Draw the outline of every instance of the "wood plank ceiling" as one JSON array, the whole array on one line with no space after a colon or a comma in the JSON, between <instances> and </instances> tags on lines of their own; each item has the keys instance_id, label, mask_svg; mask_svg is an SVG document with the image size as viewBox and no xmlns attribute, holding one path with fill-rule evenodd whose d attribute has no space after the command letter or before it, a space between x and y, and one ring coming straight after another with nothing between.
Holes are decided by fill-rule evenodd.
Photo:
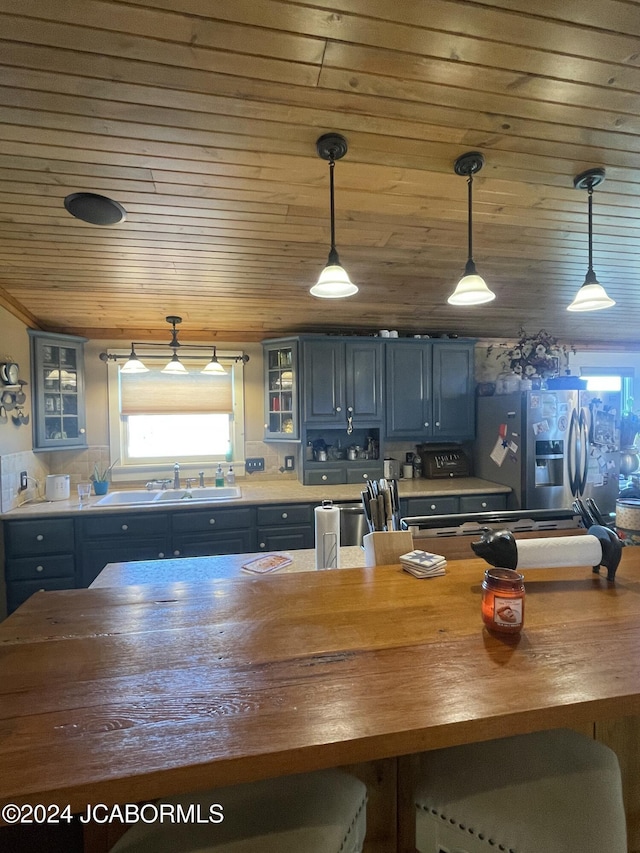
<instances>
[{"instance_id":1,"label":"wood plank ceiling","mask_svg":"<svg viewBox=\"0 0 640 853\"><path fill-rule=\"evenodd\" d=\"M308 2L273 0L0 0L0 302L32 326L102 338L167 339L166 314L182 315L182 339L252 341L300 330L372 332L377 329L513 338L522 323L532 333L543 326L564 341L638 348L640 337L640 4L627 0L569 3L564 0L344 0ZM316 155L315 139L329 130L344 134L350 150L336 165L336 239L341 261L361 290L354 298L338 301L317 300L307 293L326 261L330 242L328 164ZM481 150L487 163L474 182L474 254L478 270L498 296L489 306L454 308L445 302L464 269L467 252L467 185L452 169L456 157L469 150ZM594 193L594 268L616 307L587 314L568 314L565 309L584 280L587 267L587 193L573 188L573 176L594 166L606 168L606 180ZM62 205L65 196L78 190L106 194L126 207L127 221L107 229L71 218Z\"/></svg>"}]
</instances>

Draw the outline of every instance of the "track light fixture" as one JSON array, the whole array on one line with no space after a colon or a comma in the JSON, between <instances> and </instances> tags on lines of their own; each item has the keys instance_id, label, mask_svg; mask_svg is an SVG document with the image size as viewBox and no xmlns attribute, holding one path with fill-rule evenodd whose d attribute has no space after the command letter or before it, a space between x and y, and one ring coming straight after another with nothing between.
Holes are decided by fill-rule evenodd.
<instances>
[{"instance_id":1,"label":"track light fixture","mask_svg":"<svg viewBox=\"0 0 640 853\"><path fill-rule=\"evenodd\" d=\"M347 140L339 134L333 133L327 133L318 138L316 145L318 155L329 163L330 179L330 209L331 245L327 264L321 273L317 283L310 289L310 293L316 297L333 299L351 296L358 292L358 287L350 281L348 274L341 265L335 243L334 175L335 161L342 158L347 152Z\"/></svg>"},{"instance_id":2,"label":"track light fixture","mask_svg":"<svg viewBox=\"0 0 640 853\"><path fill-rule=\"evenodd\" d=\"M587 189L588 193L588 268L584 282L571 304L566 309L573 312L583 312L606 309L615 305L615 301L608 296L604 288L597 280L592 263L592 203L593 189L605 180L605 170L601 168L594 168L577 175L574 179L574 188L579 189Z\"/></svg>"},{"instance_id":3,"label":"track light fixture","mask_svg":"<svg viewBox=\"0 0 640 853\"><path fill-rule=\"evenodd\" d=\"M489 289L484 280L477 272L473 259L472 208L472 193L473 175L479 172L484 164L484 156L479 152L469 152L459 157L454 163L455 174L467 176L468 192L468 257L464 274L458 283L454 291L447 300L449 304L462 306L482 304L494 300L496 295Z\"/></svg>"},{"instance_id":4,"label":"track light fixture","mask_svg":"<svg viewBox=\"0 0 640 853\"><path fill-rule=\"evenodd\" d=\"M206 350L212 353L211 358L200 372L211 375L223 375L227 372L218 359L215 346L184 344L179 343L177 325L182 322L182 318L175 315L170 315L165 318L167 323L171 324L171 340L167 346L174 352L161 372L167 374L183 375L189 373L177 354L179 350ZM158 345L139 342L131 342L131 351L125 363L119 370L123 373L142 373L150 370L143 364L136 351L136 347L141 348L147 347L157 350ZM122 357L112 353L101 352L99 357L103 362L116 361ZM245 363L249 361L249 356L245 354L238 356L225 356L226 360ZM145 355L145 360L165 360L167 357L155 353Z\"/></svg>"}]
</instances>

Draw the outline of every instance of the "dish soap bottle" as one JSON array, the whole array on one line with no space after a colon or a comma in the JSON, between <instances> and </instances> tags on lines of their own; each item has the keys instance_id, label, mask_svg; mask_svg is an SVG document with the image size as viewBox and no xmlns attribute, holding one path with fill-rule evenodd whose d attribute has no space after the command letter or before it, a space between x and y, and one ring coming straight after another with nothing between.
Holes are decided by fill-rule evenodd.
<instances>
[{"instance_id":1,"label":"dish soap bottle","mask_svg":"<svg viewBox=\"0 0 640 853\"><path fill-rule=\"evenodd\" d=\"M228 485L234 485L235 483L235 471L234 473L233 468L230 464L228 471L226 475L226 480Z\"/></svg>"},{"instance_id":2,"label":"dish soap bottle","mask_svg":"<svg viewBox=\"0 0 640 853\"><path fill-rule=\"evenodd\" d=\"M220 462L215 473L215 487L220 487L224 486L224 476L222 468Z\"/></svg>"}]
</instances>

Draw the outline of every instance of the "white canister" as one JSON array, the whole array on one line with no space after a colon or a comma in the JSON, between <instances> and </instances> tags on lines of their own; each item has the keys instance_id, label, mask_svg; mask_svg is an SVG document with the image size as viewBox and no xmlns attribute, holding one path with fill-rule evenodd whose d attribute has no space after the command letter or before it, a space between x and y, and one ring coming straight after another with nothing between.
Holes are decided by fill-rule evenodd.
<instances>
[{"instance_id":1,"label":"white canister","mask_svg":"<svg viewBox=\"0 0 640 853\"><path fill-rule=\"evenodd\" d=\"M70 496L70 475L65 474L63 475L47 475L45 485L45 499L48 501L55 501L68 500Z\"/></svg>"},{"instance_id":2,"label":"white canister","mask_svg":"<svg viewBox=\"0 0 640 853\"><path fill-rule=\"evenodd\" d=\"M403 479L409 479L413 478L413 463L406 463L402 465Z\"/></svg>"}]
</instances>

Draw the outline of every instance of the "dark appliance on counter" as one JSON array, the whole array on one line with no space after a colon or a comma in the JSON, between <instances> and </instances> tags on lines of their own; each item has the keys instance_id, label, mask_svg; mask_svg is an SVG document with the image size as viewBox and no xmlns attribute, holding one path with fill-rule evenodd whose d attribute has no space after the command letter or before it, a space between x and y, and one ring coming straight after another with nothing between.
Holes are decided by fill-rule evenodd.
<instances>
[{"instance_id":1,"label":"dark appliance on counter","mask_svg":"<svg viewBox=\"0 0 640 853\"><path fill-rule=\"evenodd\" d=\"M424 444L417 447L422 463L422 476L429 479L464 477L470 476L471 470L470 461L465 452L457 445L436 447Z\"/></svg>"},{"instance_id":2,"label":"dark appliance on counter","mask_svg":"<svg viewBox=\"0 0 640 853\"><path fill-rule=\"evenodd\" d=\"M617 425L619 406L604 408L594 393L577 390L540 390L477 398L477 427L473 453L475 476L511 487L507 505L513 509L567 508L577 498L594 500L605 517L614 512L618 489L620 459Z\"/></svg>"}]
</instances>

